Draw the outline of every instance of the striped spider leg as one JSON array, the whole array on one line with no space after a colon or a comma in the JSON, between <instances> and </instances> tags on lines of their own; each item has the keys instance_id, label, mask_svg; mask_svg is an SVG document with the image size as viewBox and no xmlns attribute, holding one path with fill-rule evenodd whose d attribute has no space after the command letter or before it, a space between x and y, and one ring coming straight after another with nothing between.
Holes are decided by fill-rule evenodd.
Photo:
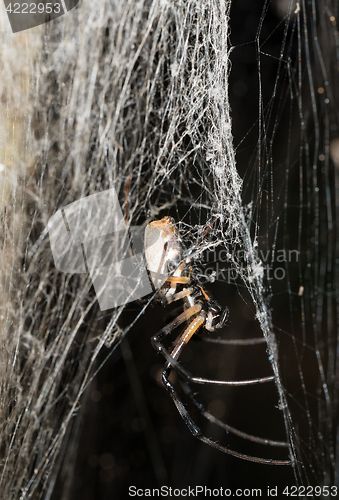
<instances>
[{"instance_id":1,"label":"striped spider leg","mask_svg":"<svg viewBox=\"0 0 339 500\"><path fill-rule=\"evenodd\" d=\"M256 437L238 430L224 423L205 410L203 406L197 401L189 386L190 383L223 386L245 386L270 382L274 381L274 375L249 380L237 381L214 380L194 376L179 363L179 358L184 348L195 334L204 329L210 332L223 327L228 317L228 309L223 310L217 302L213 300L190 274L185 275L185 264L180 263L182 258L180 242L174 220L165 216L162 220L149 223L146 227L145 233L146 259L151 281L155 289L158 288L157 299L164 306L179 300L184 300L184 311L171 322L160 330L152 339L152 346L165 357L166 363L162 375L162 383L170 395L180 415L192 434L201 441L227 454L246 460L258 463L274 465L291 465L291 460L284 460L266 459L243 454L222 446L204 435L192 418L179 397L177 391L169 378L172 369L176 372L186 393L204 417L225 430L248 440L271 446L288 447L288 443ZM163 340L173 331L186 321L188 325L178 337L170 352L163 344ZM223 344L231 343L235 344L237 341L203 338L203 340ZM264 339L248 339L237 343L248 345L262 342ZM211 223L203 233L204 237L211 227ZM183 290L176 291L179 284Z\"/></svg>"}]
</instances>

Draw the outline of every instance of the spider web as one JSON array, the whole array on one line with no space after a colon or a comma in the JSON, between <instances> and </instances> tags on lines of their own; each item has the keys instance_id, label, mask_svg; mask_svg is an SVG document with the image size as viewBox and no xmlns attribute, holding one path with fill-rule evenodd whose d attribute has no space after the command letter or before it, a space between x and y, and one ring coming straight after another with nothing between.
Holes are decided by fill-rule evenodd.
<instances>
[{"instance_id":1,"label":"spider web","mask_svg":"<svg viewBox=\"0 0 339 500\"><path fill-rule=\"evenodd\" d=\"M94 7L85 0L79 8L51 23L14 36L8 33L4 16L1 42L4 78L1 82L2 138L2 249L1 466L2 498L73 498L84 404L90 388L115 354L122 338L139 326L152 308L153 297L147 297L140 307L120 307L108 312L100 312L89 276L62 273L55 268L45 230L48 220L58 209L81 198L114 187L123 205L128 205L128 224L138 227L169 214L176 219L185 254L192 257L196 279L208 285L221 304L230 306L231 333L246 339L251 329L267 339L266 355L275 376L275 389L249 400L249 408L262 407L261 420L265 414L263 399L268 399L280 431L288 442L293 471L285 484L326 485L336 483L336 421L338 410L336 358L337 348L337 197L338 187L337 94L338 34L336 22L338 9L337 1L260 2L256 5L220 0L195 1L143 0L126 2L104 0ZM252 474L254 464L236 464L240 476ZM238 350L234 368L244 372L242 350ZM247 326L241 323L245 304L252 317ZM207 236L198 242L207 224L215 219ZM270 469L273 485L280 473ZM161 472L155 471L156 480L161 483ZM133 386L137 377L130 374Z\"/></svg>"}]
</instances>

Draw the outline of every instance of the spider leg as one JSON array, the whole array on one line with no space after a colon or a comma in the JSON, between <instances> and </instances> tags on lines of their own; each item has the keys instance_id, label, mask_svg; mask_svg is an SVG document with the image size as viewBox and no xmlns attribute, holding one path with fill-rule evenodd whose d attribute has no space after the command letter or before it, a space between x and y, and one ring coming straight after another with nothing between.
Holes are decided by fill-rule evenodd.
<instances>
[{"instance_id":1,"label":"spider leg","mask_svg":"<svg viewBox=\"0 0 339 500\"><path fill-rule=\"evenodd\" d=\"M255 345L263 343L266 343L266 339L263 337L258 338L242 339L214 339L203 335L199 335L199 339L205 342L227 345Z\"/></svg>"},{"instance_id":2,"label":"spider leg","mask_svg":"<svg viewBox=\"0 0 339 500\"><path fill-rule=\"evenodd\" d=\"M194 290L193 287L188 287L190 288L186 288L180 292L178 292L172 295L170 295L161 300L161 305L164 306L172 303L175 301L179 300L188 296L192 294Z\"/></svg>"},{"instance_id":3,"label":"spider leg","mask_svg":"<svg viewBox=\"0 0 339 500\"><path fill-rule=\"evenodd\" d=\"M157 351L161 351L162 347L161 340L165 337L172 331L184 322L194 315L199 313L201 310L201 304L196 304L185 311L178 316L171 322L159 331L159 333L152 338L151 341L153 346Z\"/></svg>"},{"instance_id":4,"label":"spider leg","mask_svg":"<svg viewBox=\"0 0 339 500\"><path fill-rule=\"evenodd\" d=\"M174 347L170 355L172 359L177 360L179 357L184 347L189 341L191 338L205 322L206 318L204 314L201 311L196 318L192 321L179 338ZM168 369L172 369L171 363L168 363Z\"/></svg>"},{"instance_id":5,"label":"spider leg","mask_svg":"<svg viewBox=\"0 0 339 500\"><path fill-rule=\"evenodd\" d=\"M258 463L277 465L290 465L291 461L285 461L269 459L263 459L258 457L254 457L233 451L217 443L203 435L202 431L192 419L178 395L176 390L173 385L169 380L169 376L175 364L180 366L177 361L184 347L192 337L206 321L206 315L201 313L189 324L176 343L170 355L167 350L170 360L165 356L168 362L165 369L162 374L162 382L165 388L169 393L180 415L194 437L207 444L227 454L246 460ZM160 340L156 340L159 335L152 339L153 345L164 354L165 350L160 343Z\"/></svg>"},{"instance_id":6,"label":"spider leg","mask_svg":"<svg viewBox=\"0 0 339 500\"><path fill-rule=\"evenodd\" d=\"M196 318L183 333L178 342L181 346L180 352L176 357L173 350L171 354L162 344L161 341L171 332L181 324L192 316L201 312L201 304L196 304L182 313L170 323L160 330L158 334L154 336L151 340L153 347L163 355L171 367L187 381L189 382L201 384L207 384L235 386L247 385L270 382L274 380L274 376L263 377L250 380L238 381L224 381L212 380L193 376L184 368L178 363L177 359L185 343L182 343L181 339L185 338L186 333L199 318L204 318L202 322L200 322L199 327L205 322L205 318L200 313ZM197 328L192 332L195 333L198 328Z\"/></svg>"},{"instance_id":7,"label":"spider leg","mask_svg":"<svg viewBox=\"0 0 339 500\"><path fill-rule=\"evenodd\" d=\"M157 348L163 355L169 364L182 378L188 382L200 384L207 384L225 386L241 386L250 385L269 382L274 381L275 377L274 376L262 377L254 379L239 381L233 381L215 380L207 379L200 377L195 377L178 362L165 347L162 346L160 342L158 342L158 346Z\"/></svg>"},{"instance_id":8,"label":"spider leg","mask_svg":"<svg viewBox=\"0 0 339 500\"><path fill-rule=\"evenodd\" d=\"M190 277L182 276L169 276L166 280L166 282L168 282L176 284L186 284L190 283Z\"/></svg>"},{"instance_id":9,"label":"spider leg","mask_svg":"<svg viewBox=\"0 0 339 500\"><path fill-rule=\"evenodd\" d=\"M171 370L171 366L163 371L162 378L163 385L170 395L181 417L194 437L220 451L238 458L249 461L259 463L271 465L291 465L291 461L287 460L283 461L284 460L265 459L251 456L237 452L220 445L212 440L203 435L202 431L192 419L178 395L176 390L168 378Z\"/></svg>"},{"instance_id":10,"label":"spider leg","mask_svg":"<svg viewBox=\"0 0 339 500\"><path fill-rule=\"evenodd\" d=\"M206 411L205 407L201 403L197 401L190 387L185 382L181 381L181 384L185 392L191 399L194 404L204 417L216 425L222 428L226 431L248 440L262 444L272 446L283 447L287 447L290 445L286 442L282 442L258 437L241 431L225 423L213 416L210 412Z\"/></svg>"},{"instance_id":11,"label":"spider leg","mask_svg":"<svg viewBox=\"0 0 339 500\"><path fill-rule=\"evenodd\" d=\"M194 246L195 246L196 249L199 244L204 240L205 236L209 233L219 216L217 215L211 220L205 228L203 232L197 240ZM192 249L191 251L188 255L188 259L191 260L194 254Z\"/></svg>"},{"instance_id":12,"label":"spider leg","mask_svg":"<svg viewBox=\"0 0 339 500\"><path fill-rule=\"evenodd\" d=\"M189 284L191 280L189 276L166 276L160 273L161 266L163 265L164 256L166 252L164 251L158 271L156 273L152 271L148 270L149 275L151 278L150 280L152 284L152 288L153 288L155 292L155 284L157 284L159 279L162 280L167 283L171 283L171 288L172 288L176 289L176 285L179 284Z\"/></svg>"},{"instance_id":13,"label":"spider leg","mask_svg":"<svg viewBox=\"0 0 339 500\"><path fill-rule=\"evenodd\" d=\"M151 340L153 347L163 355L171 367L186 380L189 382L201 384L228 385L238 386L245 385L249 385L269 382L274 380L274 376L263 377L250 380L238 381L234 381L214 380L191 376L191 373L180 365L177 360L185 344L189 341L191 337L206 321L206 316L202 314L200 305L196 304L180 315L165 327ZM166 336L174 329L183 322L199 312L201 312L188 327L180 337L171 354L162 344L161 340ZM193 328L193 334L189 334ZM189 336L187 341L185 340L188 334Z\"/></svg>"}]
</instances>

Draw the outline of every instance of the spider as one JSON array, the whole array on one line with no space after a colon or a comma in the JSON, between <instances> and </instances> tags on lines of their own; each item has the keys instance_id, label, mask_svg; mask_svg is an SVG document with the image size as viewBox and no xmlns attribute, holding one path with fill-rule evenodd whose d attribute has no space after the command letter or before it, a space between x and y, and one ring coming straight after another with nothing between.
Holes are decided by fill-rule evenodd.
<instances>
[{"instance_id":1,"label":"spider","mask_svg":"<svg viewBox=\"0 0 339 500\"><path fill-rule=\"evenodd\" d=\"M175 222L171 217L165 217L159 221L150 222L145 228L145 256L152 286L156 291L156 299L164 306L182 299L184 303L184 311L171 322L161 329L152 339L152 345L165 358L166 362L162 375L162 383L170 395L180 415L192 434L201 441L223 452L242 459L259 463L275 465L291 465L291 460L278 460L255 457L239 453L221 445L204 435L192 418L179 397L176 389L169 379L172 369L176 372L185 392L204 417L225 430L241 437L255 442L272 446L288 447L288 443L256 437L238 430L224 423L205 410L203 406L198 402L190 388L188 383L205 384L212 384L220 386L240 386L270 382L274 380L274 376L263 377L250 380L236 381L212 380L191 375L178 361L183 350L193 336L204 329L210 332L223 327L228 317L228 308L222 309L220 305L209 296L195 278L191 276L191 269L187 270L190 257L182 262L182 250L178 233ZM166 348L162 342L169 334L186 321L188 325L175 341L171 351ZM250 339L239 341L203 338L203 340L223 344L234 344L251 345L264 342L264 339ZM199 244L209 231L216 219L206 227L198 240ZM177 291L178 286L183 289Z\"/></svg>"}]
</instances>

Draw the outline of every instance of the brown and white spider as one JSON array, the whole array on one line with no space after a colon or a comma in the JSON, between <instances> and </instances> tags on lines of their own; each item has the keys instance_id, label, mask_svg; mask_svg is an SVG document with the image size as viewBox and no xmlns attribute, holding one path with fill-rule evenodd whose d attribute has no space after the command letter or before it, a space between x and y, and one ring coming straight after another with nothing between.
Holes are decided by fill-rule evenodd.
<instances>
[{"instance_id":1,"label":"brown and white spider","mask_svg":"<svg viewBox=\"0 0 339 500\"><path fill-rule=\"evenodd\" d=\"M183 388L194 404L207 419L225 430L241 437L255 442L272 446L288 447L288 443L256 437L238 430L222 422L207 411L196 399L188 384L192 383L201 384L211 384L221 386L240 386L270 382L274 380L274 376L263 377L250 380L236 381L213 380L192 376L178 361L184 348L192 337L203 329L211 332L222 327L225 323L228 316L228 308L223 311L218 303L210 298L198 281L191 276L189 265L190 258L182 259L182 250L178 233L174 220L165 216L162 220L149 223L145 230L145 249L146 263L154 290L158 289L156 299L164 306L178 300L183 299L184 303L184 311L180 314L170 323L160 330L152 339L152 346L165 357L166 364L162 374L162 383L172 398L183 420L193 435L203 442L223 452L245 460L259 463L275 465L291 465L291 460L281 460L267 459L246 455L232 450L219 444L205 436L193 420L185 407L169 377L172 370L176 372ZM165 337L184 322L188 322L188 325L177 339L170 352L162 343ZM220 339L214 339L202 338L206 341L210 341L222 344L234 344L251 345L264 342L264 339L251 339L239 341ZM198 241L199 244L214 224L215 219L204 230ZM177 287L182 288L177 292Z\"/></svg>"}]
</instances>

